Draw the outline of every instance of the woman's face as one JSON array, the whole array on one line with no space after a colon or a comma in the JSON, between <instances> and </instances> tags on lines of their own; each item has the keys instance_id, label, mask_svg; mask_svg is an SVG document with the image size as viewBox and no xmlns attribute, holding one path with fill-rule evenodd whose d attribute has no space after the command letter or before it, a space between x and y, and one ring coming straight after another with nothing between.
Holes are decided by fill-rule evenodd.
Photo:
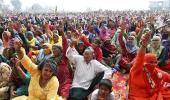
<instances>
[{"instance_id":1,"label":"woman's face","mask_svg":"<svg viewBox=\"0 0 170 100\"><path fill-rule=\"evenodd\" d=\"M45 54L47 55L51 53L51 52L50 48L46 45L42 45L44 46L42 47L44 51Z\"/></svg>"},{"instance_id":2,"label":"woman's face","mask_svg":"<svg viewBox=\"0 0 170 100\"><path fill-rule=\"evenodd\" d=\"M54 42L57 43L58 43L59 39L59 37L55 35L52 37L54 38Z\"/></svg>"},{"instance_id":3,"label":"woman's face","mask_svg":"<svg viewBox=\"0 0 170 100\"><path fill-rule=\"evenodd\" d=\"M53 72L51 68L50 69L50 64L48 63L46 63L43 68L41 73L43 74L41 74L43 79L48 80L53 76Z\"/></svg>"},{"instance_id":4,"label":"woman's face","mask_svg":"<svg viewBox=\"0 0 170 100\"><path fill-rule=\"evenodd\" d=\"M127 43L132 44L134 44L134 40L135 42L134 38L129 37L127 40Z\"/></svg>"},{"instance_id":5,"label":"woman's face","mask_svg":"<svg viewBox=\"0 0 170 100\"><path fill-rule=\"evenodd\" d=\"M53 47L52 50L52 51L55 57L56 56L57 57L58 56L62 53L61 52L57 47Z\"/></svg>"},{"instance_id":6,"label":"woman's face","mask_svg":"<svg viewBox=\"0 0 170 100\"><path fill-rule=\"evenodd\" d=\"M33 36L29 35L28 37L27 35L27 38L30 42L33 38Z\"/></svg>"},{"instance_id":7,"label":"woman's face","mask_svg":"<svg viewBox=\"0 0 170 100\"><path fill-rule=\"evenodd\" d=\"M67 32L67 36L70 40L71 36L71 32Z\"/></svg>"},{"instance_id":8,"label":"woman's face","mask_svg":"<svg viewBox=\"0 0 170 100\"><path fill-rule=\"evenodd\" d=\"M160 46L160 40L155 40L153 41L152 42L152 46L154 49L158 49Z\"/></svg>"}]
</instances>

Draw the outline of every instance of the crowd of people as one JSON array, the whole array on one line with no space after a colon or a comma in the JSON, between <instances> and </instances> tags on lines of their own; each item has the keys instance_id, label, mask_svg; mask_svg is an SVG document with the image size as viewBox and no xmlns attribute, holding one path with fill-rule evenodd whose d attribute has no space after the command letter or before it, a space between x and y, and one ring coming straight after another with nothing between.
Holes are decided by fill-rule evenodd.
<instances>
[{"instance_id":1,"label":"crowd of people","mask_svg":"<svg viewBox=\"0 0 170 100\"><path fill-rule=\"evenodd\" d=\"M114 12L106 11L108 12L78 13L73 13L65 15L25 14L17 14L1 16L0 19L0 100L79 100L170 100L170 39L170 27L169 12L137 11L118 11Z\"/></svg>"}]
</instances>

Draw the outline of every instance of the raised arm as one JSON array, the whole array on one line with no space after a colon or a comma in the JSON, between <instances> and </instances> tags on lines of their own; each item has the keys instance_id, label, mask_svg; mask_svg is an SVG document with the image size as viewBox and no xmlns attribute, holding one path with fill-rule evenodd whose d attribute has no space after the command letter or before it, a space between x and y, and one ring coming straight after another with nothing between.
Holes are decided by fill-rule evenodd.
<instances>
[{"instance_id":1,"label":"raised arm","mask_svg":"<svg viewBox=\"0 0 170 100\"><path fill-rule=\"evenodd\" d=\"M76 57L80 55L79 54L75 48L76 42L77 41L72 40L72 42L70 46L68 48L66 52L66 56L69 60L71 63L75 64L76 62Z\"/></svg>"},{"instance_id":2,"label":"raised arm","mask_svg":"<svg viewBox=\"0 0 170 100\"><path fill-rule=\"evenodd\" d=\"M118 36L118 41L119 39L120 46L122 50L123 55L127 56L128 50L126 48L125 41L124 43L123 37L123 33L121 31Z\"/></svg>"},{"instance_id":3,"label":"raised arm","mask_svg":"<svg viewBox=\"0 0 170 100\"><path fill-rule=\"evenodd\" d=\"M20 40L16 38L14 41L14 47L17 53L19 59L24 68L32 75L36 73L38 70L37 69L37 65L34 64L31 60L25 53L25 49L20 47L22 47L22 44Z\"/></svg>"},{"instance_id":4,"label":"raised arm","mask_svg":"<svg viewBox=\"0 0 170 100\"><path fill-rule=\"evenodd\" d=\"M65 57L67 49L68 48L68 44L67 39L64 33L64 26L60 26L62 27L59 27L58 31L61 33L62 37L62 41L63 53Z\"/></svg>"},{"instance_id":5,"label":"raised arm","mask_svg":"<svg viewBox=\"0 0 170 100\"><path fill-rule=\"evenodd\" d=\"M85 45L87 47L91 46L91 44L85 36L82 36L80 39Z\"/></svg>"},{"instance_id":6,"label":"raised arm","mask_svg":"<svg viewBox=\"0 0 170 100\"><path fill-rule=\"evenodd\" d=\"M134 64L132 67L131 71L137 70L136 71L138 70L141 71L143 67L144 61L144 57L146 52L146 48L150 40L151 34L149 33L145 33L141 39L141 46L138 51Z\"/></svg>"}]
</instances>

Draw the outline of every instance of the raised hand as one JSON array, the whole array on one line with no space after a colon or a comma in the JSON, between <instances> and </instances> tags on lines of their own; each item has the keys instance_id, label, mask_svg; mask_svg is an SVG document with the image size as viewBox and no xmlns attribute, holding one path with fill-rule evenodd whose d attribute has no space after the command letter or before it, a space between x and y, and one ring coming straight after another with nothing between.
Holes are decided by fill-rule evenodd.
<instances>
[{"instance_id":1,"label":"raised hand","mask_svg":"<svg viewBox=\"0 0 170 100\"><path fill-rule=\"evenodd\" d=\"M22 49L22 42L17 38L15 38L14 41L14 46L15 50L17 53L19 59L22 59L24 55L24 51L20 49Z\"/></svg>"},{"instance_id":2,"label":"raised hand","mask_svg":"<svg viewBox=\"0 0 170 100\"><path fill-rule=\"evenodd\" d=\"M151 33L148 31L142 36L141 41L142 42L140 42L142 46L146 48L150 41L151 37Z\"/></svg>"}]
</instances>

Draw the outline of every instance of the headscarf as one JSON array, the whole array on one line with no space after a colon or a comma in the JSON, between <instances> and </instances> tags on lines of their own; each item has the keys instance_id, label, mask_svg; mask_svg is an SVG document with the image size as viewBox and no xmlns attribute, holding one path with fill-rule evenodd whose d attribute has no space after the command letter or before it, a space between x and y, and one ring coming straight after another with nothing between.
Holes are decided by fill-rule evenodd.
<instances>
[{"instance_id":1,"label":"headscarf","mask_svg":"<svg viewBox=\"0 0 170 100\"><path fill-rule=\"evenodd\" d=\"M50 44L55 44L56 44L56 43L54 43L54 36L57 36L58 38L58 44L57 42L58 45L62 46L62 37L58 35L58 32L54 32L56 33L53 33L53 37L50 42Z\"/></svg>"},{"instance_id":2,"label":"headscarf","mask_svg":"<svg viewBox=\"0 0 170 100\"><path fill-rule=\"evenodd\" d=\"M10 48L10 44L12 37L11 33L7 31L4 31L2 35L2 39L4 48ZM7 39L4 38L5 33L7 35Z\"/></svg>"},{"instance_id":3,"label":"headscarf","mask_svg":"<svg viewBox=\"0 0 170 100\"><path fill-rule=\"evenodd\" d=\"M40 50L38 55L37 56L36 61L38 65L42 60L49 58L51 55L51 51L52 49L51 44L47 43L44 43L43 46L47 46L47 48L43 49Z\"/></svg>"},{"instance_id":4,"label":"headscarf","mask_svg":"<svg viewBox=\"0 0 170 100\"><path fill-rule=\"evenodd\" d=\"M31 40L29 40L27 39L28 44L31 45L35 46L36 39L34 37L33 32L30 31L26 32L26 37L31 36L34 38Z\"/></svg>"},{"instance_id":5,"label":"headscarf","mask_svg":"<svg viewBox=\"0 0 170 100\"><path fill-rule=\"evenodd\" d=\"M153 73L154 70L157 66L157 61L158 63L156 55L151 53L147 53L149 54L145 54L144 61L144 65L148 70L150 73Z\"/></svg>"},{"instance_id":6,"label":"headscarf","mask_svg":"<svg viewBox=\"0 0 170 100\"><path fill-rule=\"evenodd\" d=\"M43 49L45 54L47 55L51 53L52 47L52 45L48 43L45 43L41 46L47 46L47 48Z\"/></svg>"},{"instance_id":7,"label":"headscarf","mask_svg":"<svg viewBox=\"0 0 170 100\"><path fill-rule=\"evenodd\" d=\"M50 68L52 69L54 75L56 76L57 70L57 65L55 61L51 59L44 59L39 63L38 67L39 71L40 69L41 71L46 63L50 64Z\"/></svg>"},{"instance_id":8,"label":"headscarf","mask_svg":"<svg viewBox=\"0 0 170 100\"><path fill-rule=\"evenodd\" d=\"M35 46L37 41L38 40L34 37L33 32L29 31L27 32L26 33L26 37L31 36L34 38L32 40L28 40L27 38L27 41L28 45ZM34 49L30 48L30 51Z\"/></svg>"},{"instance_id":9,"label":"headscarf","mask_svg":"<svg viewBox=\"0 0 170 100\"><path fill-rule=\"evenodd\" d=\"M54 48L58 48L60 51L58 56L57 57L55 56L54 58L57 65L59 64L57 63L60 63L63 57L62 51L62 47L60 45L56 44L55 44L51 47Z\"/></svg>"},{"instance_id":10,"label":"headscarf","mask_svg":"<svg viewBox=\"0 0 170 100\"><path fill-rule=\"evenodd\" d=\"M26 32L26 28L25 28L24 24L22 24L20 30L23 34L24 33Z\"/></svg>"},{"instance_id":11,"label":"headscarf","mask_svg":"<svg viewBox=\"0 0 170 100\"><path fill-rule=\"evenodd\" d=\"M9 78L12 72L12 70L8 64L2 62L1 64L0 62L0 82L7 81Z\"/></svg>"},{"instance_id":12,"label":"headscarf","mask_svg":"<svg viewBox=\"0 0 170 100\"><path fill-rule=\"evenodd\" d=\"M126 47L129 53L136 53L137 49L138 49L137 44L135 40L135 37L133 36L129 36L128 39L133 39L131 40L132 42L127 41L126 43Z\"/></svg>"},{"instance_id":13,"label":"headscarf","mask_svg":"<svg viewBox=\"0 0 170 100\"><path fill-rule=\"evenodd\" d=\"M103 26L100 32L100 38L103 40L107 40L105 39L110 38L110 34L108 33L108 29L105 25L104 28Z\"/></svg>"},{"instance_id":14,"label":"headscarf","mask_svg":"<svg viewBox=\"0 0 170 100\"><path fill-rule=\"evenodd\" d=\"M159 41L159 45L158 43L159 47L160 48L157 48L156 52L153 46L151 49L151 52L157 55L158 58L161 53L163 48L161 45L161 38L158 36L153 36L153 38L151 40L151 46L154 40L155 41Z\"/></svg>"}]
</instances>

